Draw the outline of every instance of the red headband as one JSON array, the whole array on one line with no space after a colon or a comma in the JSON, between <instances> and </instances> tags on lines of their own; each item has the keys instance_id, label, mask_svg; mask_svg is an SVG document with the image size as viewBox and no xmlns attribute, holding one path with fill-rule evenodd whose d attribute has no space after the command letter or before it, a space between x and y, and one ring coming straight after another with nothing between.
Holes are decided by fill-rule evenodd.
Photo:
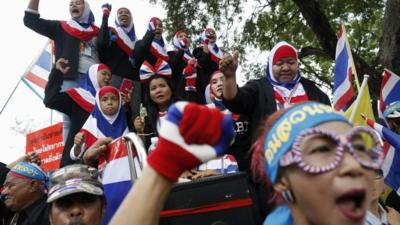
<instances>
[{"instance_id":1,"label":"red headband","mask_svg":"<svg viewBox=\"0 0 400 225\"><path fill-rule=\"evenodd\" d=\"M179 30L181 31L177 31L175 35L175 37L177 37L182 33L183 33L187 34L188 33L183 30Z\"/></svg>"},{"instance_id":2,"label":"red headband","mask_svg":"<svg viewBox=\"0 0 400 225\"><path fill-rule=\"evenodd\" d=\"M99 91L99 98L102 98L106 93L110 93L114 94L119 97L119 90L116 88L112 86L106 86L102 87Z\"/></svg>"},{"instance_id":3,"label":"red headband","mask_svg":"<svg viewBox=\"0 0 400 225\"><path fill-rule=\"evenodd\" d=\"M110 71L110 69L107 65L103 64L99 64L98 67L97 72L103 70L107 69L108 70Z\"/></svg>"},{"instance_id":4,"label":"red headband","mask_svg":"<svg viewBox=\"0 0 400 225\"><path fill-rule=\"evenodd\" d=\"M287 45L283 45L277 49L274 54L272 63L275 64L275 63L283 58L291 57L295 59L297 59L297 55L296 50L291 47Z\"/></svg>"},{"instance_id":5,"label":"red headband","mask_svg":"<svg viewBox=\"0 0 400 225\"><path fill-rule=\"evenodd\" d=\"M161 22L161 18L160 20L158 17L153 17L149 20L152 22L155 23L156 19L157 20ZM155 25L156 24L154 24L154 25Z\"/></svg>"}]
</instances>

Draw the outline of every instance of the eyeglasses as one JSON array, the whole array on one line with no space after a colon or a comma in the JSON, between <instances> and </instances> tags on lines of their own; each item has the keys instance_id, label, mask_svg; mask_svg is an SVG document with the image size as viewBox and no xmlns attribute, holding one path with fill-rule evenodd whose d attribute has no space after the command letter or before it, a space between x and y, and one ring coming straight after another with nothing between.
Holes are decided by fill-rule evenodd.
<instances>
[{"instance_id":1,"label":"eyeglasses","mask_svg":"<svg viewBox=\"0 0 400 225\"><path fill-rule=\"evenodd\" d=\"M352 129L344 135L338 135L323 129L317 128L308 129L299 134L294 143L291 150L284 155L280 160L280 165L284 167L292 164L296 164L306 172L315 174L329 171L337 167L343 158L345 149L347 149L350 153L364 168L378 170L383 162L383 154L381 146L382 141L375 131L370 128L358 126ZM302 149L301 144L305 145Z\"/></svg>"}]
</instances>

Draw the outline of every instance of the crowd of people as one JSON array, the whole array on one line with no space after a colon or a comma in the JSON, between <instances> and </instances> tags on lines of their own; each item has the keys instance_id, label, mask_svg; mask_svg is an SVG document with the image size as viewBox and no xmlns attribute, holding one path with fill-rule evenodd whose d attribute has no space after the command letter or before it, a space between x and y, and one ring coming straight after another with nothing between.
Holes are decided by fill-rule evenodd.
<instances>
[{"instance_id":1,"label":"crowd of people","mask_svg":"<svg viewBox=\"0 0 400 225\"><path fill-rule=\"evenodd\" d=\"M278 224L400 224L399 199L395 190L392 208L379 201L384 189L382 169L383 157L380 138L371 128L355 127L341 114L333 110L328 96L310 80L302 76L299 69L298 53L295 47L282 40L271 49L267 62L265 76L259 79L249 81L242 87L238 87L236 76L239 59L239 53L223 53L217 44L215 29L207 28L202 32L198 46L191 52L189 34L183 30L176 32L172 42L173 50L167 51L163 33L163 23L157 16L150 19L145 35L140 39L136 36L132 13L125 7L117 9L114 28L107 23L113 6L107 3L102 6L102 20L100 28L94 24L94 17L87 0L70 0L69 10L71 17L68 21L47 20L39 17L39 0L29 0L23 23L30 29L53 40L55 60L45 91L44 106L63 113L64 148L59 169L47 175L41 168L38 155L31 153L8 165L0 164L0 225L92 224L135 225L158 224L160 213L175 182L181 179L190 180L240 171L248 174L250 184L254 187L259 213L267 225ZM130 132L135 132L140 138L148 156L148 164L130 190L118 191L116 199L107 199L100 175L99 160L107 151L110 142ZM392 130L400 134L400 101L391 105L385 115ZM108 210L109 205L120 206L115 215Z\"/></svg>"}]
</instances>

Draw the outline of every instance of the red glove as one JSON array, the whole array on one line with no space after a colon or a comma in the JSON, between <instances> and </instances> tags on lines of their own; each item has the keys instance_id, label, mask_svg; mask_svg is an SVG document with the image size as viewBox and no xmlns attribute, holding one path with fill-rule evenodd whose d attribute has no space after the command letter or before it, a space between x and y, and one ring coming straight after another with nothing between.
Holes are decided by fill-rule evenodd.
<instances>
[{"instance_id":1,"label":"red glove","mask_svg":"<svg viewBox=\"0 0 400 225\"><path fill-rule=\"evenodd\" d=\"M162 123L159 133L159 139L155 150L149 155L148 160L149 165L160 174L171 181L176 181L185 170L189 170L201 164L224 154L228 146L234 138L234 130L231 115L225 115L220 110L211 108L193 103L179 102L170 107L166 118Z\"/></svg>"},{"instance_id":2,"label":"red glove","mask_svg":"<svg viewBox=\"0 0 400 225\"><path fill-rule=\"evenodd\" d=\"M112 6L110 4L106 3L102 5L103 15L107 15L108 16L110 14Z\"/></svg>"}]
</instances>

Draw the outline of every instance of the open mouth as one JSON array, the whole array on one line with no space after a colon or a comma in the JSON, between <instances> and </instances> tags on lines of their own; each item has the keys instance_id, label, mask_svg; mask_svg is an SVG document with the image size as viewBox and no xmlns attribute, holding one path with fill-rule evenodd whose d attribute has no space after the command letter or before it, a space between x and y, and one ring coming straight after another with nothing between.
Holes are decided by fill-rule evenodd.
<instances>
[{"instance_id":1,"label":"open mouth","mask_svg":"<svg viewBox=\"0 0 400 225\"><path fill-rule=\"evenodd\" d=\"M347 218L353 221L361 221L364 219L366 212L366 194L365 190L358 189L356 190L352 190L347 192L336 199L336 204L338 207L340 212Z\"/></svg>"},{"instance_id":2,"label":"open mouth","mask_svg":"<svg viewBox=\"0 0 400 225\"><path fill-rule=\"evenodd\" d=\"M128 18L126 16L122 16L118 19L122 22L127 22L128 20Z\"/></svg>"},{"instance_id":3,"label":"open mouth","mask_svg":"<svg viewBox=\"0 0 400 225\"><path fill-rule=\"evenodd\" d=\"M79 9L75 8L71 10L71 13L77 13L75 14L79 13Z\"/></svg>"}]
</instances>

